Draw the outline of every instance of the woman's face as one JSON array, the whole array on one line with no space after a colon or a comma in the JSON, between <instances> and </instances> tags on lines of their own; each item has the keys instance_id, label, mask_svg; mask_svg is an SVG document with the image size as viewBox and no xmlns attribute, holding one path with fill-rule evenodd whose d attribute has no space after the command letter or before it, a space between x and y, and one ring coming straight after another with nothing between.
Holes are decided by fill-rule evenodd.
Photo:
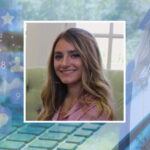
<instances>
[{"instance_id":1,"label":"woman's face","mask_svg":"<svg viewBox=\"0 0 150 150\"><path fill-rule=\"evenodd\" d=\"M81 79L83 68L83 63L79 54L78 50L76 50L72 43L67 42L65 39L60 39L56 45L54 52L54 67L56 74L61 81L63 83L69 85L81 83Z\"/></svg>"}]
</instances>

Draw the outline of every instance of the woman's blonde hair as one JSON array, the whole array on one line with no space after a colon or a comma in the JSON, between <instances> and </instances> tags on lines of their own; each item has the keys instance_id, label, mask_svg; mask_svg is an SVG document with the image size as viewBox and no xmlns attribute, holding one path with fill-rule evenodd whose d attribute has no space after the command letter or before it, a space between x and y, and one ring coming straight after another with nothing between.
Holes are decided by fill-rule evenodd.
<instances>
[{"instance_id":1,"label":"woman's blonde hair","mask_svg":"<svg viewBox=\"0 0 150 150\"><path fill-rule=\"evenodd\" d=\"M79 100L82 105L82 106L89 105L94 102L95 102L98 112L97 116L93 116L95 120L97 118L102 114L105 114L106 118L106 120L112 120L114 119L114 115L111 102L112 98L111 89L109 84L105 77L102 65L101 57L99 51L96 41L92 34L82 29L76 28L70 28L64 32L59 35L56 39L53 45L52 50L49 57L48 66L47 81L43 88L41 95L41 96L43 103L43 108L44 110L40 115L38 119L41 120L51 120L53 116L61 105L63 104L65 97L67 93L67 88L65 84L63 84L57 76L54 69L54 52L56 45L60 39L65 39L66 41L71 43L79 53L83 63L84 67L82 74L82 89ZM90 95L91 99L86 97L88 96L86 95ZM86 113L86 108L85 110L83 109ZM86 100L86 99L90 99L91 100Z\"/></svg>"}]
</instances>

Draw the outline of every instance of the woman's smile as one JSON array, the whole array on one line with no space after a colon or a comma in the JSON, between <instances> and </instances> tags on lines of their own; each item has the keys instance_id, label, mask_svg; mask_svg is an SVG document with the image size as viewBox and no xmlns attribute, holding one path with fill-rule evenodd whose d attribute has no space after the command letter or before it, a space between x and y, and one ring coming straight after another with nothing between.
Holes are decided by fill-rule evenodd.
<instances>
[{"instance_id":1,"label":"woman's smile","mask_svg":"<svg viewBox=\"0 0 150 150\"><path fill-rule=\"evenodd\" d=\"M68 75L73 73L77 70L73 69L68 69L70 70L60 70L61 73L65 75Z\"/></svg>"}]
</instances>

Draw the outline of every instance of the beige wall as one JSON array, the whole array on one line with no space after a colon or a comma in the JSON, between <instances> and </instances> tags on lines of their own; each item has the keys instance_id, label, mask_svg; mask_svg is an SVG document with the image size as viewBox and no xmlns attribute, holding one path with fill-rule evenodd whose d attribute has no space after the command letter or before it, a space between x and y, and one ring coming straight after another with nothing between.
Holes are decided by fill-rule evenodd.
<instances>
[{"instance_id":1,"label":"beige wall","mask_svg":"<svg viewBox=\"0 0 150 150\"><path fill-rule=\"evenodd\" d=\"M26 55L26 68L39 67L45 67L47 64L48 57L53 43L58 34L63 31L70 27L74 27L76 25L73 23L69 23L71 24L65 23L26 23L26 39L25 37L26 43L26 47L25 51Z\"/></svg>"}]
</instances>

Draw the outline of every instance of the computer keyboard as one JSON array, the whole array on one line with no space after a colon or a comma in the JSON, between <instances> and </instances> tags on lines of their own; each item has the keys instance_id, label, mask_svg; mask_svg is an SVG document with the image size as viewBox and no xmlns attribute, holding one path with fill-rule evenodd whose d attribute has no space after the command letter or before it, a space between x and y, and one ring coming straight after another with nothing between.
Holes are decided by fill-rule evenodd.
<instances>
[{"instance_id":1,"label":"computer keyboard","mask_svg":"<svg viewBox=\"0 0 150 150\"><path fill-rule=\"evenodd\" d=\"M0 150L8 149L9 150L62 150L77 150L79 146L81 146L97 131L105 124L103 123L71 123L67 122L63 123L51 123L53 122L47 123L24 123L23 120L23 108L9 102L9 99L4 105L5 110L5 111L0 110L9 116L9 119L7 123L7 124L0 128Z\"/></svg>"},{"instance_id":2,"label":"computer keyboard","mask_svg":"<svg viewBox=\"0 0 150 150\"><path fill-rule=\"evenodd\" d=\"M12 122L12 126L10 130L7 134L0 134L0 149L17 150L21 150L19 149L26 150L52 150L50 149L57 150L75 150L79 147L78 146L85 142L93 133L100 129L104 123L24 123L19 120L18 121L14 121Z\"/></svg>"}]
</instances>

